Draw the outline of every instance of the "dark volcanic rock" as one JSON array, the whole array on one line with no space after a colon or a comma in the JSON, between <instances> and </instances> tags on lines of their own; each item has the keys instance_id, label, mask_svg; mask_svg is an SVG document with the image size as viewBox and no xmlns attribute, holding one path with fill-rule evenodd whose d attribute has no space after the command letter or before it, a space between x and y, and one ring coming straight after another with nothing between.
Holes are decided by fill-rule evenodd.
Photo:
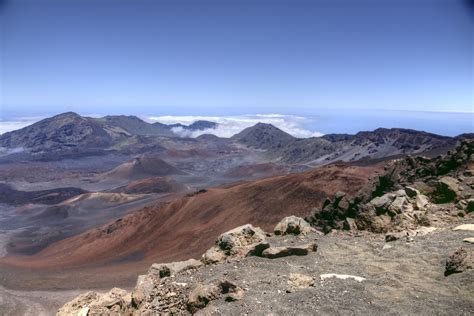
<instances>
[{"instance_id":1,"label":"dark volcanic rock","mask_svg":"<svg viewBox=\"0 0 474 316\"><path fill-rule=\"evenodd\" d=\"M455 273L460 273L470 269L474 269L474 253L471 248L466 250L465 248L461 247L455 251L448 259L446 263L445 276Z\"/></svg>"}]
</instances>

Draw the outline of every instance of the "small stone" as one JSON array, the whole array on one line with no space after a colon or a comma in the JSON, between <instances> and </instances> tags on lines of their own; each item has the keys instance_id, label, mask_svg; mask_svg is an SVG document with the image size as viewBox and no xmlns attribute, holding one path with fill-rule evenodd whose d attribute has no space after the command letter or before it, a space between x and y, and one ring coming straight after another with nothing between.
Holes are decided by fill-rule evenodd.
<instances>
[{"instance_id":1,"label":"small stone","mask_svg":"<svg viewBox=\"0 0 474 316\"><path fill-rule=\"evenodd\" d=\"M462 247L460 247L449 257L446 263L445 272L445 276L447 276L454 273L458 273L466 271L474 268L474 252L471 248L467 250Z\"/></svg>"},{"instance_id":2,"label":"small stone","mask_svg":"<svg viewBox=\"0 0 474 316\"><path fill-rule=\"evenodd\" d=\"M471 244L474 244L474 237L471 237L463 239L463 241Z\"/></svg>"},{"instance_id":3,"label":"small stone","mask_svg":"<svg viewBox=\"0 0 474 316\"><path fill-rule=\"evenodd\" d=\"M393 246L390 246L392 245L386 243L386 245L385 243L382 249L383 250L385 250L393 248Z\"/></svg>"},{"instance_id":4,"label":"small stone","mask_svg":"<svg viewBox=\"0 0 474 316\"><path fill-rule=\"evenodd\" d=\"M460 225L454 228L453 227L453 231L459 231L457 230L468 231L474 231L474 224L462 224L464 225Z\"/></svg>"},{"instance_id":5,"label":"small stone","mask_svg":"<svg viewBox=\"0 0 474 316\"><path fill-rule=\"evenodd\" d=\"M290 273L289 277L287 282L289 287L288 286L287 293L295 292L293 291L297 290L307 288L314 285L314 281L313 277L307 275L296 273Z\"/></svg>"}]
</instances>

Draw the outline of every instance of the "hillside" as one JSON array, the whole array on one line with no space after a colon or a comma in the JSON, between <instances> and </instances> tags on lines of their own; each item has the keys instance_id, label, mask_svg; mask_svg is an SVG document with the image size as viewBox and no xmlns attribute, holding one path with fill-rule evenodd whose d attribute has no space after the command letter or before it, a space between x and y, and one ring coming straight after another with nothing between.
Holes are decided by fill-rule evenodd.
<instances>
[{"instance_id":1,"label":"hillside","mask_svg":"<svg viewBox=\"0 0 474 316\"><path fill-rule=\"evenodd\" d=\"M125 179L132 180L152 176L163 176L184 174L184 173L172 165L161 159L157 157L149 156L141 156L120 165L108 172L102 177L106 178Z\"/></svg>"},{"instance_id":2,"label":"hillside","mask_svg":"<svg viewBox=\"0 0 474 316\"><path fill-rule=\"evenodd\" d=\"M139 252L143 261L160 257L160 261L177 260L200 255L213 241L219 234L237 225L249 222L267 229L273 226L284 216L294 214L302 216L309 215L312 209L321 206L326 196L332 196L337 192L343 190L349 194L357 192L361 188L380 170L381 166L369 167L357 167L345 165L333 165L314 169L309 172L265 179L257 181L223 187L212 188L196 194L174 199L137 211L114 222L74 237L62 240L26 260L12 257L1 259L2 262L20 266L53 267L79 266L85 264L101 264L127 258Z\"/></svg>"},{"instance_id":3,"label":"hillside","mask_svg":"<svg viewBox=\"0 0 474 316\"><path fill-rule=\"evenodd\" d=\"M439 155L455 147L458 139L414 130L394 128L390 129L380 128L373 131L361 132L354 135L342 134L330 134L319 137L296 139L271 125L259 123L232 137L233 140L250 147L267 150L267 153L276 158L279 162L289 164L302 163L318 165L339 161L354 161L362 159L377 159L400 155L414 154ZM464 135L465 139L470 135Z\"/></svg>"},{"instance_id":4,"label":"hillside","mask_svg":"<svg viewBox=\"0 0 474 316\"><path fill-rule=\"evenodd\" d=\"M339 192L331 199L326 200L321 209L316 209L311 224L298 216L287 216L269 227L259 227L249 224L240 225L220 234L199 259L152 264L146 274L139 276L135 287L130 291L115 288L106 293L88 292L63 305L58 311L58 316L88 312L92 313L183 314L259 314L263 313L290 314L339 314L343 311L352 314L468 314L473 310L474 243L472 217L474 213L474 142L463 141L455 150L437 158L411 157L391 161L379 175L363 186L356 195ZM316 229L322 225L336 225L324 235ZM337 220L344 220L343 228L337 226ZM191 242L181 246L195 249Z\"/></svg>"}]
</instances>

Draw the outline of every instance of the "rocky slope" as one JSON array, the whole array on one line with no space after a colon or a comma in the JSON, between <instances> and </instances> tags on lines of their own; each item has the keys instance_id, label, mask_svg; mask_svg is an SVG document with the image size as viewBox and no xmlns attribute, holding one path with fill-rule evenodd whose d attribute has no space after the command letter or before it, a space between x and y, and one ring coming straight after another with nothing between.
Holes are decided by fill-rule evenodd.
<instances>
[{"instance_id":1,"label":"rocky slope","mask_svg":"<svg viewBox=\"0 0 474 316\"><path fill-rule=\"evenodd\" d=\"M457 142L454 138L441 136L429 133L405 129L385 129L381 128L374 131L366 132L361 132L355 135L333 134L326 135L322 137L297 140L291 143L277 154L281 156L281 161L294 163L303 162L312 162L317 164L326 163L337 160L349 161L353 161L361 159L375 159L399 155L414 154L434 154L443 153L450 149L454 148Z\"/></svg>"},{"instance_id":2,"label":"rocky slope","mask_svg":"<svg viewBox=\"0 0 474 316\"><path fill-rule=\"evenodd\" d=\"M385 172L362 190L353 198L347 198L343 192L338 193L335 198L326 200L322 209L317 210L310 221L324 230L328 231L334 228L339 229L343 227L366 229L376 232L386 232L392 229L409 228L418 223L428 224L446 214L449 219L451 213L462 217L474 209L474 141L462 141L460 146L445 155L430 159L425 157L409 157L393 161L385 166Z\"/></svg>"},{"instance_id":3,"label":"rocky slope","mask_svg":"<svg viewBox=\"0 0 474 316\"><path fill-rule=\"evenodd\" d=\"M197 313L212 314L261 313L292 314L337 313L342 310L358 314L422 314L443 313L468 314L474 311L474 300L472 296L474 271L474 223L474 142L464 141L460 146L446 155L430 159L421 157L396 160L386 166L386 171L351 197L341 191L327 201L306 220L294 216L286 217L275 226L270 234L257 227L246 225L235 228L220 235L213 246L203 253L200 259L152 265L147 274L139 277L135 288L130 292L114 289L104 294L89 292L64 305L57 315L71 314L124 313L137 315L145 313ZM331 233L325 236L318 232L320 228Z\"/></svg>"},{"instance_id":4,"label":"rocky slope","mask_svg":"<svg viewBox=\"0 0 474 316\"><path fill-rule=\"evenodd\" d=\"M231 137L231 139L247 146L258 149L277 150L286 146L295 140L295 138L270 124L258 123L251 127L245 129L239 133Z\"/></svg>"},{"instance_id":5,"label":"rocky slope","mask_svg":"<svg viewBox=\"0 0 474 316\"><path fill-rule=\"evenodd\" d=\"M333 196L338 190L343 190L349 194L354 193L367 184L370 178L375 176L382 166L368 167L361 167L346 165L332 165L318 168L305 173L282 176L255 181L212 188L196 192L183 197L171 197L166 201L134 212L109 224L90 230L82 234L56 242L40 252L27 258L20 257L1 258L0 262L16 266L41 268L52 267L71 267L85 265L101 265L129 258L134 258L134 254L140 253L137 263L144 262L158 258L162 260L178 260L200 255L213 241L221 233L239 224L252 223L268 230L284 216L293 214L301 216L307 215L314 208L320 207L325 196Z\"/></svg>"},{"instance_id":6,"label":"rocky slope","mask_svg":"<svg viewBox=\"0 0 474 316\"><path fill-rule=\"evenodd\" d=\"M354 237L339 233L324 236L313 230L301 218L286 218L275 227L274 234L266 234L260 229L251 225L244 225L222 234L200 260L191 259L186 261L152 265L146 274L139 276L135 287L129 292L116 288L106 293L88 292L67 303L58 311L57 315L127 314L133 315L152 314L208 314L217 315L240 314L312 314L316 313L337 314L342 311L352 314L469 314L474 308L472 293L474 285L471 281L474 274L474 246L462 242L469 231L447 229L423 236L417 236L408 243L399 241L387 244L376 235L359 236L355 242ZM457 270L455 275L445 273L454 266Z\"/></svg>"}]
</instances>

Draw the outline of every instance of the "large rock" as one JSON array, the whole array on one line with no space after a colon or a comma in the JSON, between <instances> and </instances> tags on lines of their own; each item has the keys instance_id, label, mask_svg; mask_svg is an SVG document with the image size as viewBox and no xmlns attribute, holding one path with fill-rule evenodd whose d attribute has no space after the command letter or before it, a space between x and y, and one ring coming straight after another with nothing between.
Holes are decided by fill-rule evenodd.
<instances>
[{"instance_id":1,"label":"large rock","mask_svg":"<svg viewBox=\"0 0 474 316\"><path fill-rule=\"evenodd\" d=\"M415 199L415 204L417 209L422 211L426 211L427 207L429 204L429 200L427 196L420 194L418 194Z\"/></svg>"},{"instance_id":2,"label":"large rock","mask_svg":"<svg viewBox=\"0 0 474 316\"><path fill-rule=\"evenodd\" d=\"M197 286L189 295L186 305L189 312L194 313L203 308L207 306L211 301L219 298L224 296L225 301L229 302L239 300L244 296L244 290L231 281L225 280L221 280L210 284L205 284Z\"/></svg>"},{"instance_id":3,"label":"large rock","mask_svg":"<svg viewBox=\"0 0 474 316\"><path fill-rule=\"evenodd\" d=\"M460 190L459 182L455 179L451 177L443 177L438 181L436 185L436 189L431 194L433 202L439 204L452 202L456 200L459 194Z\"/></svg>"},{"instance_id":4,"label":"large rock","mask_svg":"<svg viewBox=\"0 0 474 316\"><path fill-rule=\"evenodd\" d=\"M63 316L70 315L106 315L117 314L115 315L124 314L131 306L131 298L129 293L122 289L114 288L107 293L101 294L94 292L89 292L82 295L67 303L57 311L57 315Z\"/></svg>"},{"instance_id":5,"label":"large rock","mask_svg":"<svg viewBox=\"0 0 474 316\"><path fill-rule=\"evenodd\" d=\"M470 248L466 250L465 248L461 247L454 252L448 259L446 263L445 272L445 276L455 273L459 273L474 268L474 251Z\"/></svg>"},{"instance_id":6,"label":"large rock","mask_svg":"<svg viewBox=\"0 0 474 316\"><path fill-rule=\"evenodd\" d=\"M314 252L317 251L317 247L316 243L311 243L307 244L300 245L287 247L272 247L265 249L262 253L262 257L271 259L283 257L296 255L297 256L301 256L306 255L310 252Z\"/></svg>"},{"instance_id":7,"label":"large rock","mask_svg":"<svg viewBox=\"0 0 474 316\"><path fill-rule=\"evenodd\" d=\"M167 277L173 274L176 274L180 272L192 269L196 269L202 266L202 262L195 259L188 259L190 260L176 262L166 263L159 263L161 264L156 263L151 266L148 271L148 274L153 274L159 276L160 278Z\"/></svg>"},{"instance_id":8,"label":"large rock","mask_svg":"<svg viewBox=\"0 0 474 316\"><path fill-rule=\"evenodd\" d=\"M464 224L460 225L452 229L455 231L461 230L466 231L474 231L474 224Z\"/></svg>"},{"instance_id":9,"label":"large rock","mask_svg":"<svg viewBox=\"0 0 474 316\"><path fill-rule=\"evenodd\" d=\"M209 302L218 298L220 293L218 286L214 284L209 284L207 285L200 285L193 290L189 295L187 303L187 308L189 312L194 313L198 310L204 308Z\"/></svg>"},{"instance_id":10,"label":"large rock","mask_svg":"<svg viewBox=\"0 0 474 316\"><path fill-rule=\"evenodd\" d=\"M146 274L148 275L138 275L137 282L135 287L131 293L131 297L133 305L137 307L146 302L152 299L156 289L156 286L160 283L159 276Z\"/></svg>"},{"instance_id":11,"label":"large rock","mask_svg":"<svg viewBox=\"0 0 474 316\"><path fill-rule=\"evenodd\" d=\"M420 191L417 189L410 186L406 186L408 187L405 187L405 191L409 198L410 197L412 198L420 194Z\"/></svg>"},{"instance_id":12,"label":"large rock","mask_svg":"<svg viewBox=\"0 0 474 316\"><path fill-rule=\"evenodd\" d=\"M291 234L295 235L304 234L308 234L314 230L309 223L302 218L294 216L289 216L282 219L275 227L273 232L277 235L284 235Z\"/></svg>"},{"instance_id":13,"label":"large rock","mask_svg":"<svg viewBox=\"0 0 474 316\"><path fill-rule=\"evenodd\" d=\"M404 196L397 196L389 206L388 209L388 215L392 217L402 213L408 206L409 203L408 202L407 198Z\"/></svg>"},{"instance_id":14,"label":"large rock","mask_svg":"<svg viewBox=\"0 0 474 316\"><path fill-rule=\"evenodd\" d=\"M373 205L378 212L378 213L385 212L396 197L396 195L391 193L387 193L382 196L378 197L376 197L369 202L369 204Z\"/></svg>"},{"instance_id":15,"label":"large rock","mask_svg":"<svg viewBox=\"0 0 474 316\"><path fill-rule=\"evenodd\" d=\"M467 211L465 212L471 213L469 212L474 212L474 200L473 198L466 200L467 204L465 210Z\"/></svg>"},{"instance_id":16,"label":"large rock","mask_svg":"<svg viewBox=\"0 0 474 316\"><path fill-rule=\"evenodd\" d=\"M215 245L203 255L202 260L205 264L217 263L231 258L242 258L251 255L259 255L263 250L269 246L265 242L266 237L264 232L260 228L247 224L231 230L220 235L217 240Z\"/></svg>"}]
</instances>

